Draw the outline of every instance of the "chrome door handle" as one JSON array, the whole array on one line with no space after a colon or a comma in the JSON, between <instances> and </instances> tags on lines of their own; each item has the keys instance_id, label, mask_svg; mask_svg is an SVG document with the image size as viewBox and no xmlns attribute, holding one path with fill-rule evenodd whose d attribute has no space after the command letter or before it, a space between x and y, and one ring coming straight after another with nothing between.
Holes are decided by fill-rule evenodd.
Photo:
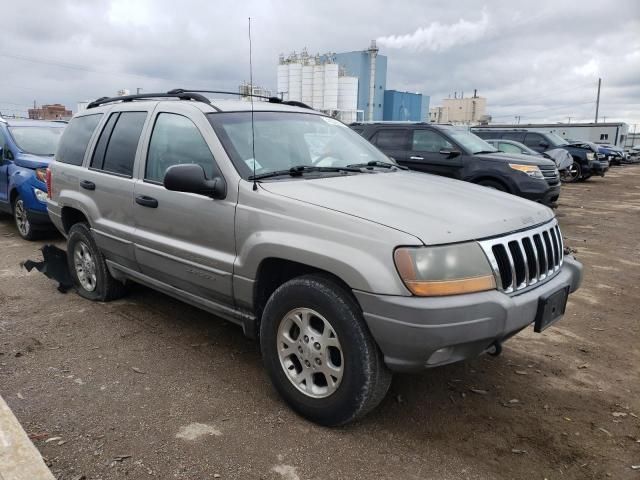
<instances>
[{"instance_id":1,"label":"chrome door handle","mask_svg":"<svg viewBox=\"0 0 640 480\"><path fill-rule=\"evenodd\" d=\"M412 156L411 155L410 160L424 160L424 158L420 156Z\"/></svg>"}]
</instances>

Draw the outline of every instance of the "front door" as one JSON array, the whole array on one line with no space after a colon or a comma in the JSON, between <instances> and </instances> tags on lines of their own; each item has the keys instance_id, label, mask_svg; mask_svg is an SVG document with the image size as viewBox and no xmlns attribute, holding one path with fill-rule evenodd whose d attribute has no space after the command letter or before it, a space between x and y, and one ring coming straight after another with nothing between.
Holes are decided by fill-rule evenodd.
<instances>
[{"instance_id":1,"label":"front door","mask_svg":"<svg viewBox=\"0 0 640 480\"><path fill-rule=\"evenodd\" d=\"M434 130L428 129L416 129L411 132L411 141L409 159L403 164L412 169L458 179L462 178L462 152L458 151L457 157L453 152L457 151L456 147L440 133Z\"/></svg>"},{"instance_id":2,"label":"front door","mask_svg":"<svg viewBox=\"0 0 640 480\"><path fill-rule=\"evenodd\" d=\"M232 303L232 274L235 255L234 223L237 189L230 185L226 199L217 200L201 195L166 190L163 184L164 174L171 165L191 163L201 165L208 178L221 175L211 148L223 156L222 149L204 115L188 116L184 106L164 106L162 111L156 112L145 156L146 160L141 167L135 187L133 212L135 217L135 249L137 261L142 273L159 281L203 298Z\"/></svg>"}]
</instances>

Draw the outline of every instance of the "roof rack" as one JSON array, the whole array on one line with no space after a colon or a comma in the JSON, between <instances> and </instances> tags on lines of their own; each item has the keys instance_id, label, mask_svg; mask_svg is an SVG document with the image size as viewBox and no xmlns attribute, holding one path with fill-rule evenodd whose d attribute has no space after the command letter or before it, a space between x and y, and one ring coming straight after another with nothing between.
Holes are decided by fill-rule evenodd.
<instances>
[{"instance_id":1,"label":"roof rack","mask_svg":"<svg viewBox=\"0 0 640 480\"><path fill-rule=\"evenodd\" d=\"M190 100L202 102L211 105L210 100L204 96L194 93L183 91L178 92L173 90L165 93L150 93L110 97L102 97L88 104L86 108L89 109L97 107L105 104L117 102L130 102L136 100L163 98L176 98L182 100Z\"/></svg>"},{"instance_id":2,"label":"roof rack","mask_svg":"<svg viewBox=\"0 0 640 480\"><path fill-rule=\"evenodd\" d=\"M174 89L166 93L170 94L178 94L201 93L225 94L246 97L250 97L266 99L270 103L284 104L286 105L309 109L313 109L312 107L302 102L291 100L285 101L278 97L253 94L248 94L230 91L189 89Z\"/></svg>"}]
</instances>

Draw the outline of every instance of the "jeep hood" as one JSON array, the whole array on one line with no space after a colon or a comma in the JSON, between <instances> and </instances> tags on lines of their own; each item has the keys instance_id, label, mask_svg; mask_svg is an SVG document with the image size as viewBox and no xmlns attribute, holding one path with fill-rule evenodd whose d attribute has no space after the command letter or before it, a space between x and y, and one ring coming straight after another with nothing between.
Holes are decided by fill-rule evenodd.
<instances>
[{"instance_id":1,"label":"jeep hood","mask_svg":"<svg viewBox=\"0 0 640 480\"><path fill-rule=\"evenodd\" d=\"M16 156L15 160L15 164L21 167L33 169L40 168L46 168L53 159L53 156L42 156L25 153L21 153Z\"/></svg>"},{"instance_id":2,"label":"jeep hood","mask_svg":"<svg viewBox=\"0 0 640 480\"><path fill-rule=\"evenodd\" d=\"M260 186L269 192L371 221L413 235L428 245L451 243L496 236L546 222L555 216L549 208L513 195L468 183L432 175L408 171L394 172L372 173L308 179L288 179L276 181L261 182Z\"/></svg>"}]
</instances>

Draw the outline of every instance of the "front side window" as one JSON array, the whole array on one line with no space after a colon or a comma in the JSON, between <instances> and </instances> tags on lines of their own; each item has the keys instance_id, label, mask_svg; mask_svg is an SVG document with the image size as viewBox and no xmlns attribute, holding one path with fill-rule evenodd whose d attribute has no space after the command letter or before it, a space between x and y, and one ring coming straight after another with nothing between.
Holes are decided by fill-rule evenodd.
<instances>
[{"instance_id":1,"label":"front side window","mask_svg":"<svg viewBox=\"0 0 640 480\"><path fill-rule=\"evenodd\" d=\"M26 153L44 156L50 156L54 155L65 127L35 126L10 126L9 130L19 149Z\"/></svg>"},{"instance_id":2,"label":"front side window","mask_svg":"<svg viewBox=\"0 0 640 480\"><path fill-rule=\"evenodd\" d=\"M101 134L92 158L91 167L108 172L131 177L137 149L144 124L147 116L147 112L118 112L112 113Z\"/></svg>"},{"instance_id":3,"label":"front side window","mask_svg":"<svg viewBox=\"0 0 640 480\"><path fill-rule=\"evenodd\" d=\"M471 154L488 153L496 152L497 150L478 136L470 132L468 129L460 127L447 127L446 131L449 136Z\"/></svg>"},{"instance_id":4,"label":"front side window","mask_svg":"<svg viewBox=\"0 0 640 480\"><path fill-rule=\"evenodd\" d=\"M240 175L247 180L253 173L254 166L256 175L266 174L301 166L318 167L340 167L371 162L393 163L390 159L362 137L342 123L334 119L315 114L287 112L255 112L252 130L251 112L229 112L225 113L208 114L208 118Z\"/></svg>"},{"instance_id":5,"label":"front side window","mask_svg":"<svg viewBox=\"0 0 640 480\"><path fill-rule=\"evenodd\" d=\"M443 136L434 131L428 130L415 130L413 133L412 150L422 152L437 153L442 150L451 150L453 147L450 142L446 140Z\"/></svg>"},{"instance_id":6,"label":"front side window","mask_svg":"<svg viewBox=\"0 0 640 480\"><path fill-rule=\"evenodd\" d=\"M101 112L100 114L85 115L73 118L65 129L56 152L56 161L78 166L82 165L83 159L90 140L102 116Z\"/></svg>"},{"instance_id":7,"label":"front side window","mask_svg":"<svg viewBox=\"0 0 640 480\"><path fill-rule=\"evenodd\" d=\"M214 158L204 138L194 123L186 117L177 114L167 113L160 113L157 117L150 141L145 173L145 180L162 183L167 169L171 166L181 164L197 164L202 166L208 179L212 178L217 170Z\"/></svg>"}]
</instances>

